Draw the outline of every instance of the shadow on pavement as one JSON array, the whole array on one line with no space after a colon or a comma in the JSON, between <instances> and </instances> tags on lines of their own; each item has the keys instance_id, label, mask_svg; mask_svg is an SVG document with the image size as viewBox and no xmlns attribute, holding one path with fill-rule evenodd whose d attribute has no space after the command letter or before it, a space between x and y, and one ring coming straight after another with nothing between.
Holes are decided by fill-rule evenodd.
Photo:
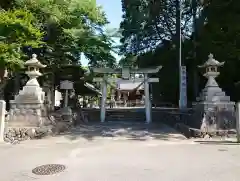
<instances>
[{"instance_id":1,"label":"shadow on pavement","mask_svg":"<svg viewBox=\"0 0 240 181\"><path fill-rule=\"evenodd\" d=\"M166 125L162 124L152 124L150 125L142 123L134 123L116 122L112 123L108 122L109 123L92 123L86 124L73 128L67 133L62 134L68 139L71 140L75 140L81 137L86 139L90 141L93 140L98 137L107 138L123 138L129 140L139 141L143 141L151 139L155 139L167 141L174 140L187 140L185 139L187 138L180 134L175 130Z\"/></svg>"},{"instance_id":2,"label":"shadow on pavement","mask_svg":"<svg viewBox=\"0 0 240 181\"><path fill-rule=\"evenodd\" d=\"M221 141L196 141L194 142L202 144L215 145L240 145L240 144L235 141L229 141L223 140Z\"/></svg>"}]
</instances>

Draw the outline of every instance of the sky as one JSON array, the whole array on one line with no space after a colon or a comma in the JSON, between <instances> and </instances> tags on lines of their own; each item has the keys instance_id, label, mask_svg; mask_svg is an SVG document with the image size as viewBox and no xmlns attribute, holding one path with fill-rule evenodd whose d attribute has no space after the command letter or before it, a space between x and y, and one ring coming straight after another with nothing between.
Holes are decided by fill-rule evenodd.
<instances>
[{"instance_id":1,"label":"sky","mask_svg":"<svg viewBox=\"0 0 240 181\"><path fill-rule=\"evenodd\" d=\"M96 0L97 4L103 7L103 9L105 12L110 23L109 27L118 28L119 26L120 21L121 23L122 17L122 13L121 0Z\"/></svg>"},{"instance_id":2,"label":"sky","mask_svg":"<svg viewBox=\"0 0 240 181\"><path fill-rule=\"evenodd\" d=\"M110 23L107 26L107 28L119 28L119 25L122 20L122 13L121 0L96 0L97 3L100 7L101 5L103 9L106 14L107 18ZM85 67L88 63L88 61L85 57L81 57L81 62ZM117 61L120 57L116 55L113 55L116 57ZM120 42L118 41L120 40L116 40L116 43Z\"/></svg>"}]
</instances>

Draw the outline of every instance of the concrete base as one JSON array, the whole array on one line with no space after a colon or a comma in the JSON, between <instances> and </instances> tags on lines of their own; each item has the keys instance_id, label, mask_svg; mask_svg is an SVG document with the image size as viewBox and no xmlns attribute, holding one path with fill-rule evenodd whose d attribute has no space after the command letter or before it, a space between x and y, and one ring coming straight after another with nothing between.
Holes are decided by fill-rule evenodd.
<instances>
[{"instance_id":1,"label":"concrete base","mask_svg":"<svg viewBox=\"0 0 240 181\"><path fill-rule=\"evenodd\" d=\"M66 107L61 109L61 113L63 120L68 122L72 122L72 119L73 115L72 111L70 107Z\"/></svg>"},{"instance_id":2,"label":"concrete base","mask_svg":"<svg viewBox=\"0 0 240 181\"><path fill-rule=\"evenodd\" d=\"M215 125L215 129L235 129L236 127L235 108L235 103L233 102L209 102L205 101L197 104L194 108L194 112L191 121L187 124L191 127L199 129L203 126L203 122L205 121L205 122L208 126L212 126Z\"/></svg>"}]
</instances>

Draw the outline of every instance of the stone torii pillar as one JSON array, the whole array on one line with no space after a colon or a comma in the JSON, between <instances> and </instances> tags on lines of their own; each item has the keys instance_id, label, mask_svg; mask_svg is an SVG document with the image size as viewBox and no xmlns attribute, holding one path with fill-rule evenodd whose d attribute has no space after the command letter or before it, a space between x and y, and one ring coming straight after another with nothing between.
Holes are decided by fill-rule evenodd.
<instances>
[{"instance_id":1,"label":"stone torii pillar","mask_svg":"<svg viewBox=\"0 0 240 181\"><path fill-rule=\"evenodd\" d=\"M151 109L152 107L150 98L149 89L149 85L148 74L144 74L144 92L145 98L144 102L145 100L145 105L146 119L146 123L150 123L152 120Z\"/></svg>"},{"instance_id":2,"label":"stone torii pillar","mask_svg":"<svg viewBox=\"0 0 240 181\"><path fill-rule=\"evenodd\" d=\"M102 123L105 122L106 112L106 107L107 91L107 83L108 79L106 75L103 76L105 77L98 77L93 79L93 82L99 82L101 85L101 89L102 95L101 100L100 115L100 119Z\"/></svg>"},{"instance_id":3,"label":"stone torii pillar","mask_svg":"<svg viewBox=\"0 0 240 181\"><path fill-rule=\"evenodd\" d=\"M101 106L100 118L102 123L105 122L106 112L106 107L107 91L107 79L106 75L105 75L102 80L101 86L102 86L101 90L102 89Z\"/></svg>"}]
</instances>

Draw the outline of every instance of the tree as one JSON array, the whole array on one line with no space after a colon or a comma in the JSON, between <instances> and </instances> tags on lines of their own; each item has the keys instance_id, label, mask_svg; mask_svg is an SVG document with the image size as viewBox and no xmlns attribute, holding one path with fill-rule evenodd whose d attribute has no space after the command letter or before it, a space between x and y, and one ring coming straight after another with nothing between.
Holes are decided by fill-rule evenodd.
<instances>
[{"instance_id":1,"label":"tree","mask_svg":"<svg viewBox=\"0 0 240 181\"><path fill-rule=\"evenodd\" d=\"M120 59L119 64L121 67L127 66L128 67L133 67L138 65L137 60L137 56L136 56L132 54L127 54L127 55Z\"/></svg>"},{"instance_id":2,"label":"tree","mask_svg":"<svg viewBox=\"0 0 240 181\"><path fill-rule=\"evenodd\" d=\"M179 28L176 25L177 19L176 14L180 7L179 0L170 1L156 0L145 1L141 0L136 0L132 1L122 0L123 12L123 20L120 26L122 30L122 39L123 47L122 51L137 54L142 53L153 50L161 44L163 40L176 40L177 32ZM185 36L189 35L189 26L191 15L191 9L188 0L184 0L182 8L183 9L182 18L184 22L182 26L183 32Z\"/></svg>"},{"instance_id":3,"label":"tree","mask_svg":"<svg viewBox=\"0 0 240 181\"><path fill-rule=\"evenodd\" d=\"M10 10L6 11L2 10L0 13L0 34L1 38L0 45L0 83L1 85L0 90L2 90L6 84L6 78L10 78L5 74L6 69L13 71L23 66L24 59L24 54L21 47L29 46L37 48L43 44L42 40L44 33L39 30L36 26L36 20L32 14L28 11L18 10ZM1 91L1 99L3 95ZM10 71L9 77L11 75Z\"/></svg>"},{"instance_id":4,"label":"tree","mask_svg":"<svg viewBox=\"0 0 240 181\"><path fill-rule=\"evenodd\" d=\"M114 60L110 53L111 49L111 43L109 38L103 33L102 27L108 22L101 8L97 7L95 0L83 0L57 1L43 0L39 1L35 0L21 0L17 2L17 6L21 8L26 7L38 18L42 28L46 31L46 35L44 39L48 46L47 49L52 53L47 53L51 58L55 58L54 62L57 60L68 63L75 62L79 62L82 52L90 60L90 64L98 64L98 62L113 62L109 64L114 64Z\"/></svg>"},{"instance_id":5,"label":"tree","mask_svg":"<svg viewBox=\"0 0 240 181\"><path fill-rule=\"evenodd\" d=\"M110 51L112 50L110 37L105 34L102 28L108 23L104 13L101 8L97 6L95 0L74 0L66 1L62 0L58 1L52 0L11 0L11 2L4 1L0 3L0 7L7 9L17 8L18 9L26 9L33 13L38 21L38 27L45 32L44 41L47 44L40 49L36 49L32 50L31 47L25 49L27 54L31 54L34 51L41 55L39 56L44 56L44 60L47 65L57 65L56 61L63 63L79 62L81 54L84 53L86 57L90 60L90 63L94 65L105 62L105 64L113 65L115 60ZM9 2L12 6L6 6Z\"/></svg>"},{"instance_id":6,"label":"tree","mask_svg":"<svg viewBox=\"0 0 240 181\"><path fill-rule=\"evenodd\" d=\"M195 100L197 94L199 89L193 93L193 87L198 84L203 85L205 80L202 76L197 68L198 65L206 61L207 57L210 52L214 54L217 60L226 62L225 66L221 69L221 73L219 79L219 83L233 99L239 99L236 87L233 84L239 80L239 74L237 68L239 65L239 47L238 43L240 29L235 20L239 15L239 1L209 0L199 1L195 0L183 2L183 19L181 27L183 31L182 54L183 63L187 66L188 74L188 94L191 100ZM172 55L177 55L176 49L177 41L176 35L178 35L177 31L179 26L176 22L179 15L178 9L179 5L177 0L171 1L164 1L158 0L145 2L140 0L128 1L123 1L124 20L121 25L123 34L122 43L123 43L122 52L125 56L132 55L137 56L137 61L133 62L145 66L160 64L164 66L158 75L160 78L159 92L163 91L165 100L171 100L177 94L178 80L178 76L173 74L178 73L178 66L177 57ZM168 84L173 81L171 86L162 84ZM127 58L125 62L130 62ZM196 80L200 77L200 82ZM175 103L178 97L175 97ZM155 4L153 7L150 3ZM165 91L163 87L167 87ZM175 90L175 92L168 91ZM155 16L153 16L155 11Z\"/></svg>"},{"instance_id":7,"label":"tree","mask_svg":"<svg viewBox=\"0 0 240 181\"><path fill-rule=\"evenodd\" d=\"M205 25L199 30L198 43L198 49L199 53L198 57L200 62L206 61L207 56L210 52L214 54L215 58L220 61L225 61L225 64L221 71L218 81L221 86L227 93L231 98L235 100L239 100L238 88L235 87L235 82L239 81L239 73L238 68L240 64L239 60L240 56L239 48L240 48L238 43L240 40L240 26L236 23L236 19L238 19L239 15L240 6L240 2L235 0L231 1L226 1L222 0L216 1L206 1L204 5L205 13L207 18L205 21Z\"/></svg>"},{"instance_id":8,"label":"tree","mask_svg":"<svg viewBox=\"0 0 240 181\"><path fill-rule=\"evenodd\" d=\"M122 34L123 38L121 39L122 45L121 51L125 56L125 60L121 62L128 62L127 64L133 63L141 67L146 67L163 65L163 69L160 71L165 73L164 74L160 73L158 74L161 83L166 82L171 83L171 90L175 90L174 95L166 96L168 101L175 101L171 98L176 98L178 87L178 53L180 26L179 15L180 17L180 7L182 10L182 17L181 15L182 22L181 27L183 34L183 40L187 39L191 34L189 27L191 23L191 16L192 14L189 0L182 1L182 5L179 0L170 1L156 0L147 1L139 0L130 1L122 0L124 16L123 17L123 21L120 26L122 30ZM171 91L165 90L159 90L159 92L164 91L160 94L166 95ZM158 86L159 88L164 89L163 86ZM133 59L129 57L136 57Z\"/></svg>"},{"instance_id":9,"label":"tree","mask_svg":"<svg viewBox=\"0 0 240 181\"><path fill-rule=\"evenodd\" d=\"M55 78L52 76L57 69L66 64L81 65L81 55L84 54L89 60L89 64L92 66L105 66L112 67L116 66L115 58L111 52L113 50L111 37L106 34L103 29L106 24L108 23L104 13L101 8L97 6L95 0L71 0L67 1L63 0L8 0L0 1L0 7L6 11L13 11L13 10L30 12L35 21L34 20L34 25L37 30L43 34L40 39L43 43L39 46L34 46L31 44L23 44L19 46L21 50L22 55L26 55L30 57L32 53L36 53L40 61L47 65L48 69L48 73L46 74L52 82ZM17 60L22 60L22 57Z\"/></svg>"}]
</instances>

